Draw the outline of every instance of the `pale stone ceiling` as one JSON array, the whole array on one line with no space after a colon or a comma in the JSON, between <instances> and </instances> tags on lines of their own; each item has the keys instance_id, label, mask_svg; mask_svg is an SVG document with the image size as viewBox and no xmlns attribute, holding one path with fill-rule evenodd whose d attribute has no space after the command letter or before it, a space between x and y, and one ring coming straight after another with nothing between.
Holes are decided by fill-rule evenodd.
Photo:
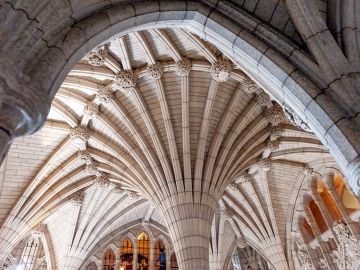
<instances>
[{"instance_id":1,"label":"pale stone ceiling","mask_svg":"<svg viewBox=\"0 0 360 270\"><path fill-rule=\"evenodd\" d=\"M47 225L54 252L54 266L58 269L79 269L90 256L96 256L99 246L115 232L124 232L123 227L134 222L148 221L167 237L166 220L158 210L167 196L176 192L181 200L197 201L206 200L205 194L221 195L218 207L222 210L215 215L212 230L212 254L222 254L215 263L224 262L232 242L244 238L276 269L286 269L286 256L291 248L287 241L292 215L288 213L290 195L297 191L297 182L304 180L304 164L321 169L324 163L335 165L327 150L313 134L301 130L286 119L280 107L232 63L225 59L218 49L183 29L156 29L128 34L99 46L105 53L98 63L83 59L70 72L55 98L45 127L33 136L20 139L14 143L2 168L1 200L8 202L1 205L1 216L5 227L12 229L1 235L2 241L17 243L26 237L28 230L40 223ZM117 79L117 73L125 75L127 80ZM216 71L216 62L221 64ZM24 162L30 165L24 168Z\"/></svg>"}]
</instances>

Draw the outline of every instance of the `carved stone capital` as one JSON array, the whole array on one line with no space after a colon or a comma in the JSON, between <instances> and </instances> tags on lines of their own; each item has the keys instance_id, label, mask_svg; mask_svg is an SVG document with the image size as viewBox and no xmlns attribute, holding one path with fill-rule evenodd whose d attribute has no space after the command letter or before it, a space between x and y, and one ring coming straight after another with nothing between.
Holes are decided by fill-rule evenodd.
<instances>
[{"instance_id":1,"label":"carved stone capital","mask_svg":"<svg viewBox=\"0 0 360 270\"><path fill-rule=\"evenodd\" d=\"M243 237L238 237L236 243L237 247L241 249L242 249L246 248L247 244L245 238Z\"/></svg>"},{"instance_id":2,"label":"carved stone capital","mask_svg":"<svg viewBox=\"0 0 360 270\"><path fill-rule=\"evenodd\" d=\"M119 184L113 183L112 185L113 189L113 193L114 192L118 194L122 194L125 193L125 192L121 185Z\"/></svg>"},{"instance_id":3,"label":"carved stone capital","mask_svg":"<svg viewBox=\"0 0 360 270\"><path fill-rule=\"evenodd\" d=\"M263 159L261 159L258 163L259 168L263 170L264 171L269 171L271 167L271 159L267 158Z\"/></svg>"},{"instance_id":4,"label":"carved stone capital","mask_svg":"<svg viewBox=\"0 0 360 270\"><path fill-rule=\"evenodd\" d=\"M242 82L241 85L241 89L245 92L249 94L258 93L263 92L260 86L259 86L253 81L249 78Z\"/></svg>"},{"instance_id":5,"label":"carved stone capital","mask_svg":"<svg viewBox=\"0 0 360 270\"><path fill-rule=\"evenodd\" d=\"M228 187L229 189L234 191L237 190L238 187L236 183L231 183Z\"/></svg>"},{"instance_id":6,"label":"carved stone capital","mask_svg":"<svg viewBox=\"0 0 360 270\"><path fill-rule=\"evenodd\" d=\"M84 199L84 193L80 191L73 194L73 195L70 200L71 200L72 205L76 207L81 205Z\"/></svg>"},{"instance_id":7,"label":"carved stone capital","mask_svg":"<svg viewBox=\"0 0 360 270\"><path fill-rule=\"evenodd\" d=\"M86 165L84 170L85 174L90 175L99 175L99 171L97 167L95 165L91 164L88 164Z\"/></svg>"},{"instance_id":8,"label":"carved stone capital","mask_svg":"<svg viewBox=\"0 0 360 270\"><path fill-rule=\"evenodd\" d=\"M191 61L187 58L182 58L181 60L175 63L175 72L180 76L188 76L190 72L191 68Z\"/></svg>"},{"instance_id":9,"label":"carved stone capital","mask_svg":"<svg viewBox=\"0 0 360 270\"><path fill-rule=\"evenodd\" d=\"M254 179L253 178L250 174L246 174L241 176L240 176L237 181L237 183L242 184L250 182Z\"/></svg>"},{"instance_id":10,"label":"carved stone capital","mask_svg":"<svg viewBox=\"0 0 360 270\"><path fill-rule=\"evenodd\" d=\"M284 121L284 115L282 107L278 104L276 103L270 108L265 110L265 116L269 123L273 125L273 126L277 126L282 122Z\"/></svg>"},{"instance_id":11,"label":"carved stone capital","mask_svg":"<svg viewBox=\"0 0 360 270\"><path fill-rule=\"evenodd\" d=\"M231 62L228 60L223 59L219 59L218 61L211 65L211 75L213 79L219 82L223 82L227 81L230 77L233 67Z\"/></svg>"},{"instance_id":12,"label":"carved stone capital","mask_svg":"<svg viewBox=\"0 0 360 270\"><path fill-rule=\"evenodd\" d=\"M277 138L282 136L284 132L284 131L283 127L279 126L273 126L271 129L270 133L270 137L273 139L277 139Z\"/></svg>"},{"instance_id":13,"label":"carved stone capital","mask_svg":"<svg viewBox=\"0 0 360 270\"><path fill-rule=\"evenodd\" d=\"M88 130L86 128L79 126L72 128L69 135L71 139L77 142L87 142L90 136Z\"/></svg>"},{"instance_id":14,"label":"carved stone capital","mask_svg":"<svg viewBox=\"0 0 360 270\"><path fill-rule=\"evenodd\" d=\"M314 173L314 169L307 164L305 164L304 167L304 174L307 175L313 175Z\"/></svg>"},{"instance_id":15,"label":"carved stone capital","mask_svg":"<svg viewBox=\"0 0 360 270\"><path fill-rule=\"evenodd\" d=\"M137 193L133 191L126 191L126 192L131 200L136 200L140 198L140 194Z\"/></svg>"},{"instance_id":16,"label":"carved stone capital","mask_svg":"<svg viewBox=\"0 0 360 270\"><path fill-rule=\"evenodd\" d=\"M280 143L278 140L269 140L268 139L266 148L270 150L271 151L275 151L279 149Z\"/></svg>"},{"instance_id":17,"label":"carved stone capital","mask_svg":"<svg viewBox=\"0 0 360 270\"><path fill-rule=\"evenodd\" d=\"M132 72L130 71L122 71L117 74L113 84L112 83L112 88L115 90L120 90L118 91L126 92L136 87L136 81L134 76Z\"/></svg>"},{"instance_id":18,"label":"carved stone capital","mask_svg":"<svg viewBox=\"0 0 360 270\"><path fill-rule=\"evenodd\" d=\"M92 164L93 162L93 160L89 152L85 150L83 151L79 151L77 155L77 156L82 163L87 164Z\"/></svg>"},{"instance_id":19,"label":"carved stone capital","mask_svg":"<svg viewBox=\"0 0 360 270\"><path fill-rule=\"evenodd\" d=\"M103 47L98 47L89 52L85 57L85 59L90 65L95 66L101 66L105 63L107 56L107 50Z\"/></svg>"},{"instance_id":20,"label":"carved stone capital","mask_svg":"<svg viewBox=\"0 0 360 270\"><path fill-rule=\"evenodd\" d=\"M95 183L99 188L106 189L110 186L110 180L104 175L100 175L96 177L95 182Z\"/></svg>"},{"instance_id":21,"label":"carved stone capital","mask_svg":"<svg viewBox=\"0 0 360 270\"><path fill-rule=\"evenodd\" d=\"M84 116L88 117L89 118L95 118L97 117L99 108L98 105L97 105L93 103L89 103L89 104L85 106L83 112L84 110Z\"/></svg>"},{"instance_id":22,"label":"carved stone capital","mask_svg":"<svg viewBox=\"0 0 360 270\"><path fill-rule=\"evenodd\" d=\"M271 100L268 94L267 94L263 91L262 91L257 95L256 100L256 101L259 106L266 107L270 105L271 105Z\"/></svg>"},{"instance_id":23,"label":"carved stone capital","mask_svg":"<svg viewBox=\"0 0 360 270\"><path fill-rule=\"evenodd\" d=\"M156 63L152 65L148 65L147 68L147 72L152 78L156 80L161 78L163 74L163 70L160 64L158 63Z\"/></svg>"},{"instance_id":24,"label":"carved stone capital","mask_svg":"<svg viewBox=\"0 0 360 270\"><path fill-rule=\"evenodd\" d=\"M113 98L113 95L111 90L105 87L103 87L97 92L96 97L100 104L105 104L110 103Z\"/></svg>"}]
</instances>

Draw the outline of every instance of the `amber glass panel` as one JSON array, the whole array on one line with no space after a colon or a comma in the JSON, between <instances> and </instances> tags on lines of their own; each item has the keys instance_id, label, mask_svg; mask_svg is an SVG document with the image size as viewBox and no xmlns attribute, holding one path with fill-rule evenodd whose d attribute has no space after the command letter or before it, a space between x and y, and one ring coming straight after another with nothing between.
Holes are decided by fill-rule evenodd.
<instances>
[{"instance_id":1,"label":"amber glass panel","mask_svg":"<svg viewBox=\"0 0 360 270\"><path fill-rule=\"evenodd\" d=\"M147 270L149 269L150 247L150 242L149 238L147 234L143 232L138 237L138 262L137 269L140 270Z\"/></svg>"},{"instance_id":2,"label":"amber glass panel","mask_svg":"<svg viewBox=\"0 0 360 270\"><path fill-rule=\"evenodd\" d=\"M304 219L303 226L303 227L308 234L307 238L306 236L306 241L304 242L308 243L314 239L315 237L315 235L311 227L307 221L308 220Z\"/></svg>"},{"instance_id":3,"label":"amber glass panel","mask_svg":"<svg viewBox=\"0 0 360 270\"><path fill-rule=\"evenodd\" d=\"M359 203L352 192L347 189L345 183L343 179L340 174L335 174L334 179L334 185L335 189L342 201L349 214L350 214L359 209L360 209L360 205Z\"/></svg>"},{"instance_id":4,"label":"amber glass panel","mask_svg":"<svg viewBox=\"0 0 360 270\"><path fill-rule=\"evenodd\" d=\"M155 261L155 270L166 270L166 252L164 243L160 240L157 240L155 243L154 257Z\"/></svg>"},{"instance_id":5,"label":"amber glass panel","mask_svg":"<svg viewBox=\"0 0 360 270\"><path fill-rule=\"evenodd\" d=\"M120 270L132 270L133 262L133 246L132 242L128 239L121 241L121 253L120 266Z\"/></svg>"},{"instance_id":6,"label":"amber glass panel","mask_svg":"<svg viewBox=\"0 0 360 270\"><path fill-rule=\"evenodd\" d=\"M327 225L322 215L320 210L314 200L313 200L309 202L309 208L313 215L317 225L321 233L325 232L328 228L327 229Z\"/></svg>"},{"instance_id":7,"label":"amber glass panel","mask_svg":"<svg viewBox=\"0 0 360 270\"><path fill-rule=\"evenodd\" d=\"M106 252L103 258L103 270L114 270L115 268L115 255L112 250L110 250Z\"/></svg>"},{"instance_id":8,"label":"amber glass panel","mask_svg":"<svg viewBox=\"0 0 360 270\"><path fill-rule=\"evenodd\" d=\"M343 217L342 216L333 198L326 188L322 180L319 178L317 182L317 190L325 205L333 221L337 221L341 219Z\"/></svg>"},{"instance_id":9,"label":"amber glass panel","mask_svg":"<svg viewBox=\"0 0 360 270\"><path fill-rule=\"evenodd\" d=\"M174 252L171 256L170 264L171 268L171 270L176 270L178 269L178 265L175 253Z\"/></svg>"}]
</instances>

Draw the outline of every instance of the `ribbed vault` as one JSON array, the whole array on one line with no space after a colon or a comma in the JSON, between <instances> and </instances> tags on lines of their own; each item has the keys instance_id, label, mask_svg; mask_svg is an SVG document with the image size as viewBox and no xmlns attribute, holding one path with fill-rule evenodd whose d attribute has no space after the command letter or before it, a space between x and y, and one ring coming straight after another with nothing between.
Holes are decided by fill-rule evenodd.
<instances>
[{"instance_id":1,"label":"ribbed vault","mask_svg":"<svg viewBox=\"0 0 360 270\"><path fill-rule=\"evenodd\" d=\"M152 29L145 31L133 32L95 48L71 70L54 99L47 123L52 132L66 133L53 149L29 183L25 191L5 221L0 236L1 250L7 251L41 221L55 225L62 216L54 217L53 213L71 201L76 207L68 221L75 226L64 241L57 263L61 269L78 269L95 249L96 240L102 239L127 222L146 218L149 209L157 208L158 225L163 221L173 243L181 269L209 269L209 238L211 234L211 252L215 253L220 250L217 226L216 209L220 207L228 215L237 238L245 238L260 250L268 263L277 269L288 269L285 253L286 230L285 221L287 201L277 201L278 175L287 168L289 183L281 192L291 191L305 164L330 157L327 150L293 111L278 104L215 47L184 29ZM284 206L282 215L275 215L272 206L277 203Z\"/></svg>"}]
</instances>

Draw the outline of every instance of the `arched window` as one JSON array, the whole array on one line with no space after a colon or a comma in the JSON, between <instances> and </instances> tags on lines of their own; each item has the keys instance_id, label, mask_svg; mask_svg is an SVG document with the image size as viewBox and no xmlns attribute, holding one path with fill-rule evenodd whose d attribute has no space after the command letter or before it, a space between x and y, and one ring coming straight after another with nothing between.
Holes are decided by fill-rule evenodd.
<instances>
[{"instance_id":1,"label":"arched window","mask_svg":"<svg viewBox=\"0 0 360 270\"><path fill-rule=\"evenodd\" d=\"M335 190L341 199L344 205L347 210L348 214L350 214L354 212L359 209L360 209L360 205L358 201L355 197L353 193L346 188L346 185L341 175L335 173L333 182Z\"/></svg>"},{"instance_id":2,"label":"arched window","mask_svg":"<svg viewBox=\"0 0 360 270\"><path fill-rule=\"evenodd\" d=\"M159 240L158 239L155 243L154 257L155 261L155 270L166 270L166 249L164 244L163 241Z\"/></svg>"},{"instance_id":3,"label":"arched window","mask_svg":"<svg viewBox=\"0 0 360 270\"><path fill-rule=\"evenodd\" d=\"M113 251L112 250L108 250L105 254L103 258L103 270L115 270L115 255Z\"/></svg>"},{"instance_id":4,"label":"arched window","mask_svg":"<svg viewBox=\"0 0 360 270\"><path fill-rule=\"evenodd\" d=\"M150 240L147 234L143 232L138 236L138 262L137 269L140 270L148 270L149 268L150 248Z\"/></svg>"},{"instance_id":5,"label":"arched window","mask_svg":"<svg viewBox=\"0 0 360 270\"><path fill-rule=\"evenodd\" d=\"M306 244L312 241L315 237L315 235L311 227L305 218L303 220L303 225L304 231L306 234L306 239L304 239L304 241Z\"/></svg>"},{"instance_id":6,"label":"arched window","mask_svg":"<svg viewBox=\"0 0 360 270\"><path fill-rule=\"evenodd\" d=\"M121 256L120 269L123 270L132 270L133 264L133 246L132 242L128 239L126 239L121 242L121 249L120 247Z\"/></svg>"},{"instance_id":7,"label":"arched window","mask_svg":"<svg viewBox=\"0 0 360 270\"><path fill-rule=\"evenodd\" d=\"M86 268L86 270L97 270L97 266L95 262L92 262L88 264Z\"/></svg>"},{"instance_id":8,"label":"arched window","mask_svg":"<svg viewBox=\"0 0 360 270\"><path fill-rule=\"evenodd\" d=\"M17 269L26 270L32 270L34 266L36 260L39 247L39 242L38 238L31 237L27 242L23 250L23 251L19 265Z\"/></svg>"},{"instance_id":9,"label":"arched window","mask_svg":"<svg viewBox=\"0 0 360 270\"><path fill-rule=\"evenodd\" d=\"M178 265L175 253L174 252L171 256L171 259L170 264L171 270L178 270Z\"/></svg>"},{"instance_id":10,"label":"arched window","mask_svg":"<svg viewBox=\"0 0 360 270\"><path fill-rule=\"evenodd\" d=\"M322 178L318 178L317 183L317 190L325 205L333 221L337 221L341 219L342 217L340 212L333 198L329 193L325 185L321 179Z\"/></svg>"},{"instance_id":11,"label":"arched window","mask_svg":"<svg viewBox=\"0 0 360 270\"><path fill-rule=\"evenodd\" d=\"M326 223L320 210L318 206L314 200L311 200L308 205L309 209L311 212L318 227L321 233L326 232L328 228Z\"/></svg>"}]
</instances>

